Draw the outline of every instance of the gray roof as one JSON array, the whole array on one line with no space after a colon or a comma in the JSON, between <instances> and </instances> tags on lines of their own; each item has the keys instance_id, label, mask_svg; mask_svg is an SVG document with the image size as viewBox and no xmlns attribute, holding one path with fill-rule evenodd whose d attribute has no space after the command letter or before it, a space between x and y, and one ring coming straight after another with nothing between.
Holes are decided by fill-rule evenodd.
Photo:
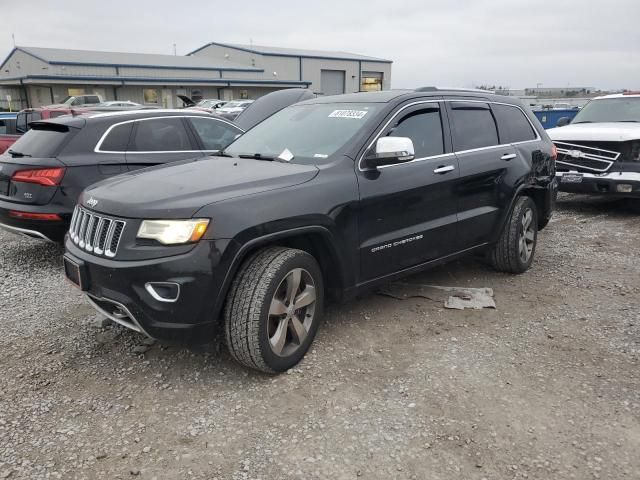
<instances>
[{"instance_id":1,"label":"gray roof","mask_svg":"<svg viewBox=\"0 0 640 480\"><path fill-rule=\"evenodd\" d=\"M209 69L213 70L224 69L236 69L246 71L263 71L248 66L224 61L223 66L208 58L196 56L184 56L153 54L78 50L34 47L16 47L16 50L20 50L51 64L74 64L103 66L107 65L111 66L152 67L178 69Z\"/></svg>"},{"instance_id":2,"label":"gray roof","mask_svg":"<svg viewBox=\"0 0 640 480\"><path fill-rule=\"evenodd\" d=\"M211 42L187 54L191 55L211 45L213 45L246 51L259 54L281 56L289 56L315 58L337 59L378 62L393 63L390 60L353 53L340 51L331 51L302 49L253 45Z\"/></svg>"}]
</instances>

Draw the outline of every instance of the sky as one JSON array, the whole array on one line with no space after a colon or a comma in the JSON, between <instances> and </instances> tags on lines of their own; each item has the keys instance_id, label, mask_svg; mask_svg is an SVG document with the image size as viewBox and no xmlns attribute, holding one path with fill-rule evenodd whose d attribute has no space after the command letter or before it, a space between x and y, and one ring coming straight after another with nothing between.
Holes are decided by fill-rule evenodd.
<instances>
[{"instance_id":1,"label":"sky","mask_svg":"<svg viewBox=\"0 0 640 480\"><path fill-rule=\"evenodd\" d=\"M172 54L174 42L178 54L185 54L211 41L353 52L393 60L391 88L409 88L428 85L463 87L498 85L511 88L580 86L604 89L640 89L640 0L535 0L365 0L236 0L188 0L180 2L165 0L56 0L0 0L0 58L6 56L13 47L12 32L17 45L23 46Z\"/></svg>"}]
</instances>

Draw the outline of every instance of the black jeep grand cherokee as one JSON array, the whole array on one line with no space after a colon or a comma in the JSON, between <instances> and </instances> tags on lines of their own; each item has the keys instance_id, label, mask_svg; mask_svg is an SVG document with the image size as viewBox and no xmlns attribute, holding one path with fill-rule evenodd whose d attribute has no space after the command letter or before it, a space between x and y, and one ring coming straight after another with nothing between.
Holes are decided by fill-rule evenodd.
<instances>
[{"instance_id":1,"label":"black jeep grand cherokee","mask_svg":"<svg viewBox=\"0 0 640 480\"><path fill-rule=\"evenodd\" d=\"M221 156L195 161L185 161L126 174L90 187L81 195L66 241L65 269L68 278L86 292L91 303L112 320L155 338L206 342L218 327L225 330L229 352L244 365L268 372L284 371L297 363L308 349L316 333L327 294L345 300L366 288L472 252L486 250L495 269L520 274L532 264L538 230L546 225L552 213L556 189L553 145L536 119L515 100L482 92L447 91L428 88L419 90L352 94L314 99L284 109L235 141Z\"/></svg>"}]
</instances>

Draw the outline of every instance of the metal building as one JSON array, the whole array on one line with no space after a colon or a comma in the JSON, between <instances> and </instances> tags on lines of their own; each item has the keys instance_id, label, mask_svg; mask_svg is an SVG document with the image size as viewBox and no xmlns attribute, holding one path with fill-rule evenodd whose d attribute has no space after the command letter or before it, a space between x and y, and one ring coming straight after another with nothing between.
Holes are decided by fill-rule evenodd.
<instances>
[{"instance_id":1,"label":"metal building","mask_svg":"<svg viewBox=\"0 0 640 480\"><path fill-rule=\"evenodd\" d=\"M60 103L68 96L88 94L99 94L103 100L130 100L138 103L169 108L183 106L177 95L185 95L195 99L206 98L218 98L228 100L238 98L255 98L278 89L296 87L310 88L317 93L325 95L370 90L389 89L392 61L348 53L224 44L212 42L184 56L25 47L15 47L0 65L0 109L16 109Z\"/></svg>"}]
</instances>

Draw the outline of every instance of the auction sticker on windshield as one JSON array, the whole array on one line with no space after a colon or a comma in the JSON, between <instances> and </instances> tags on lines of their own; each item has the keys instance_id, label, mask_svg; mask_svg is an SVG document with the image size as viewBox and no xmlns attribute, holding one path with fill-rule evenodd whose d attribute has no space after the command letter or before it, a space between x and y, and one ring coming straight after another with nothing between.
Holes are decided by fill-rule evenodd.
<instances>
[{"instance_id":1,"label":"auction sticker on windshield","mask_svg":"<svg viewBox=\"0 0 640 480\"><path fill-rule=\"evenodd\" d=\"M335 110L329 114L328 117L333 118L344 118L357 119L361 119L369 112L358 110Z\"/></svg>"}]
</instances>

